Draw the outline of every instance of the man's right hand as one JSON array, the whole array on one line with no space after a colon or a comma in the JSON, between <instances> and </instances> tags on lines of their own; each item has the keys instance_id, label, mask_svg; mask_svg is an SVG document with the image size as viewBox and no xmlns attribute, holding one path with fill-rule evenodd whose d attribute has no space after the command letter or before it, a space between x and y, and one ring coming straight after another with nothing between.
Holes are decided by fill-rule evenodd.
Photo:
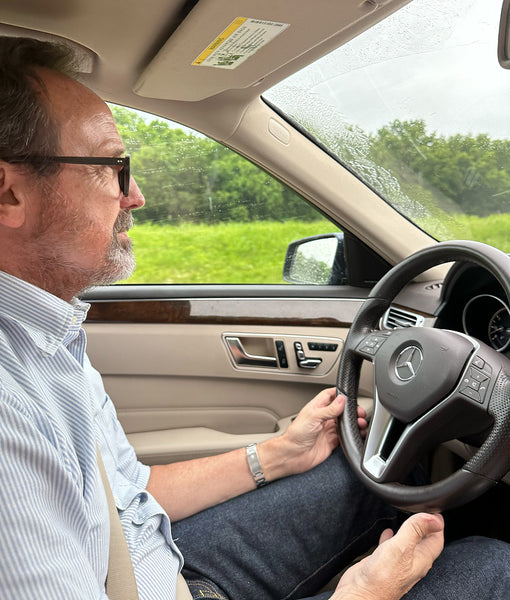
<instances>
[{"instance_id":1,"label":"man's right hand","mask_svg":"<svg viewBox=\"0 0 510 600\"><path fill-rule=\"evenodd\" d=\"M426 575L435 560L442 551L444 543L444 522L442 516L438 514L418 513L406 520L394 536L392 530L385 530L381 535L379 545L373 553L348 569L342 577L331 600L398 600Z\"/></svg>"}]
</instances>

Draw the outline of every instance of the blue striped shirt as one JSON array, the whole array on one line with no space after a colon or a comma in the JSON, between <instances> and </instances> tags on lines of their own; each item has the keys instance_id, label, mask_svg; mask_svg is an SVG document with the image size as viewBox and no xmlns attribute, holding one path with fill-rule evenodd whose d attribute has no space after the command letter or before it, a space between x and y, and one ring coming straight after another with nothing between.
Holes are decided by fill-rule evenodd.
<instances>
[{"instance_id":1,"label":"blue striped shirt","mask_svg":"<svg viewBox=\"0 0 510 600\"><path fill-rule=\"evenodd\" d=\"M87 599L106 598L104 582L107 574L109 547L108 507L96 461L96 443L99 447L117 505L133 562L140 600L174 600L177 575L183 560L172 540L169 519L154 498L145 491L150 469L138 462L117 418L113 404L106 394L99 373L92 368L86 354L86 339L82 324L89 306L78 301L69 303L0 271L0 507L1 521L0 548L0 596L2 600Z\"/></svg>"}]
</instances>

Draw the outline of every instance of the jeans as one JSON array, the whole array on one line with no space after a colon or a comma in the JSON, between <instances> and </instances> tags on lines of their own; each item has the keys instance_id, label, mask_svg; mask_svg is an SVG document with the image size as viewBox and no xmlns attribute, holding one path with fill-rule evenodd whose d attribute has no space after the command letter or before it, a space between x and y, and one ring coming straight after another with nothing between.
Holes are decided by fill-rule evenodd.
<instances>
[{"instance_id":1,"label":"jeans","mask_svg":"<svg viewBox=\"0 0 510 600\"><path fill-rule=\"evenodd\" d=\"M183 574L195 599L244 600L327 600L333 592L318 593L340 570L377 543L381 531L388 527L396 530L403 519L402 515L369 493L352 473L341 451L337 450L325 462L308 472L277 481L173 524L173 536L185 559ZM472 539L456 543L445 551L427 576L405 596L405 600L510 599L509 567L510 563L510 545L492 540Z\"/></svg>"}]
</instances>

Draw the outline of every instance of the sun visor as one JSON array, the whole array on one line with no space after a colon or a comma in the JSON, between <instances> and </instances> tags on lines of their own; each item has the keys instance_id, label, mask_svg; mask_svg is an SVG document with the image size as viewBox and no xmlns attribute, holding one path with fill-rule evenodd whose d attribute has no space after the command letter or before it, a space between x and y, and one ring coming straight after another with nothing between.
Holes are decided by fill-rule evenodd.
<instances>
[{"instance_id":1,"label":"sun visor","mask_svg":"<svg viewBox=\"0 0 510 600\"><path fill-rule=\"evenodd\" d=\"M373 4L356 0L345 0L341 3L322 0L311 2L307 0L260 0L256 2L244 0L200 0L142 73L133 90L141 96L162 99L196 101L215 95L229 89L242 89L256 84L269 74L307 50L316 46L340 31L347 24L351 24L375 9ZM321 14L322 19L317 19L317 14Z\"/></svg>"}]
</instances>

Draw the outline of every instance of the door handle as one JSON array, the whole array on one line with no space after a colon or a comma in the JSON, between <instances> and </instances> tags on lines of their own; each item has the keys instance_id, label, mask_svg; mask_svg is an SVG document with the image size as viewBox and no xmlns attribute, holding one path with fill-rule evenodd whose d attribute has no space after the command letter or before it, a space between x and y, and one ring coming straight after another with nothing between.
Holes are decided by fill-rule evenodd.
<instances>
[{"instance_id":1,"label":"door handle","mask_svg":"<svg viewBox=\"0 0 510 600\"><path fill-rule=\"evenodd\" d=\"M239 365L245 365L263 367L277 367L277 361L276 357L270 356L262 356L249 354L243 346L241 340L237 337L231 337L227 336L225 340L228 346L236 364Z\"/></svg>"}]
</instances>

